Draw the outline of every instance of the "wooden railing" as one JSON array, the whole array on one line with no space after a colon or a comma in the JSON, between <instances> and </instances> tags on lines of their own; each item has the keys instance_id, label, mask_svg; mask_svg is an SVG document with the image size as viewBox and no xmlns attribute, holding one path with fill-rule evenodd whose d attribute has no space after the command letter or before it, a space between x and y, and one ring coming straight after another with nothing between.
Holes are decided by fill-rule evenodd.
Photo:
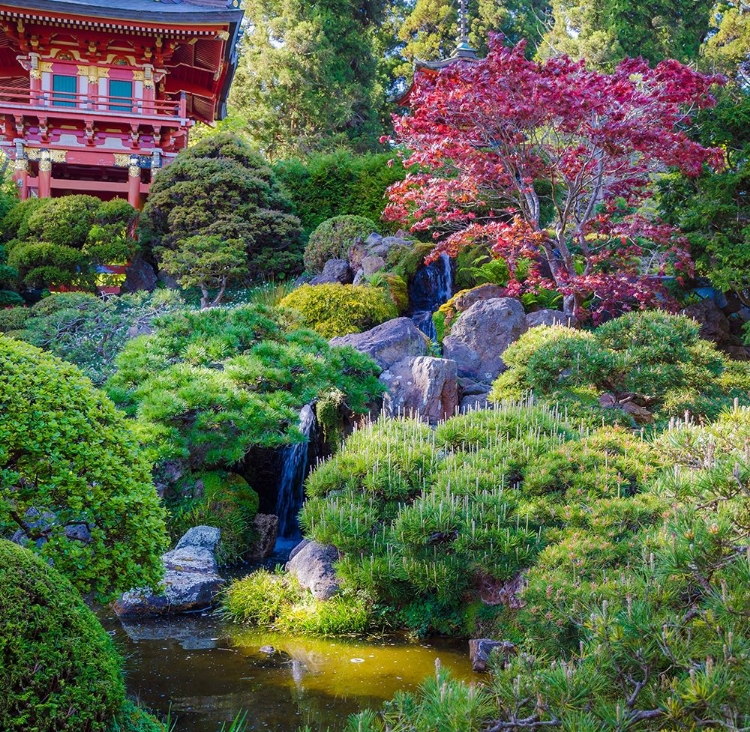
<instances>
[{"instance_id":1,"label":"wooden railing","mask_svg":"<svg viewBox=\"0 0 750 732\"><path fill-rule=\"evenodd\" d=\"M185 118L187 113L186 93L181 93L179 100L147 100L129 97L102 95L91 95L77 92L41 91L0 86L0 106L27 107L37 110L48 110L52 109L61 111L68 109L72 111L106 113L145 116L163 116Z\"/></svg>"}]
</instances>

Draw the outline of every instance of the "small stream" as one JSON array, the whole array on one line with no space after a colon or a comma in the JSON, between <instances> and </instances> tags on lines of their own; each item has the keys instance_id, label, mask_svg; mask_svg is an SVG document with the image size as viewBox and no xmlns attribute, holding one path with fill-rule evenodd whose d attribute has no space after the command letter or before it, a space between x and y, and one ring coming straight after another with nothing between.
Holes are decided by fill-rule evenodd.
<instances>
[{"instance_id":1,"label":"small stream","mask_svg":"<svg viewBox=\"0 0 750 732\"><path fill-rule=\"evenodd\" d=\"M294 732L306 724L315 732L341 732L349 714L367 707L377 708L397 691L414 689L433 671L436 657L459 678L478 679L471 671L467 642L439 639L416 645L397 637L373 640L301 638L261 632L225 622L210 616L183 616L167 619L123 623L106 612L101 618L126 659L128 692L163 717L170 709L176 732L216 732L240 710L247 711L248 730L272 730L276 732ZM259 649L270 645L277 651L271 655Z\"/></svg>"}]
</instances>

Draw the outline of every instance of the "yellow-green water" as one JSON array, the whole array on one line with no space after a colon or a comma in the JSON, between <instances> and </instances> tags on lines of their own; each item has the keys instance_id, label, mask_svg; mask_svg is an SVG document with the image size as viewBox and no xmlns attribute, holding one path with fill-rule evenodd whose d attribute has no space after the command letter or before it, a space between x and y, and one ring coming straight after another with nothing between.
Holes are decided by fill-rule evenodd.
<instances>
[{"instance_id":1,"label":"yellow-green water","mask_svg":"<svg viewBox=\"0 0 750 732\"><path fill-rule=\"evenodd\" d=\"M231 720L240 709L247 712L248 730L273 730L277 732L293 732L307 724L316 732L340 732L348 715L366 707L378 707L398 690L415 689L434 669L436 658L459 678L477 680L468 661L468 642L437 639L417 645L395 637L369 641L291 637L254 631L206 617L182 617L171 620L122 624L112 617L105 622L126 658L128 692L136 695L144 704L164 716L170 708L177 721L175 732L216 732L224 721ZM276 650L272 654L259 650L266 645Z\"/></svg>"}]
</instances>

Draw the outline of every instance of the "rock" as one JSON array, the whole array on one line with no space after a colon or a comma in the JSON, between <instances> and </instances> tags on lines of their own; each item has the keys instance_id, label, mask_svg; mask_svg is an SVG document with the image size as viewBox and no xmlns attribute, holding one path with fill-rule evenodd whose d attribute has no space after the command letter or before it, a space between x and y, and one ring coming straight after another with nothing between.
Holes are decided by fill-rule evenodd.
<instances>
[{"instance_id":1,"label":"rock","mask_svg":"<svg viewBox=\"0 0 750 732\"><path fill-rule=\"evenodd\" d=\"M331 259L325 262L322 273L311 279L308 284L315 285L332 283L347 284L351 284L353 280L353 274L348 261L343 259Z\"/></svg>"},{"instance_id":2,"label":"rock","mask_svg":"<svg viewBox=\"0 0 750 732\"><path fill-rule=\"evenodd\" d=\"M732 340L729 320L714 300L708 298L685 308L681 313L692 318L700 324L700 337L713 342L719 346L731 345Z\"/></svg>"},{"instance_id":3,"label":"rock","mask_svg":"<svg viewBox=\"0 0 750 732\"><path fill-rule=\"evenodd\" d=\"M31 508L24 514L24 520L29 530L39 538L31 539L23 529L17 529L9 539L13 542L24 547L32 541L39 550L48 540L48 536L60 523L57 515L49 511L41 512L35 508ZM63 530L66 538L79 541L84 544L90 543L92 537L89 525L84 522L72 522L65 525Z\"/></svg>"},{"instance_id":4,"label":"rock","mask_svg":"<svg viewBox=\"0 0 750 732\"><path fill-rule=\"evenodd\" d=\"M132 293L138 291L153 291L159 282L154 268L141 256L136 256L127 269L124 283L121 288L121 293Z\"/></svg>"},{"instance_id":5,"label":"rock","mask_svg":"<svg viewBox=\"0 0 750 732\"><path fill-rule=\"evenodd\" d=\"M309 542L293 554L286 566L287 571L296 578L300 585L310 590L316 599L325 600L330 599L338 592L340 585L335 573L334 564L339 558L338 550L332 546L319 544L315 542Z\"/></svg>"},{"instance_id":6,"label":"rock","mask_svg":"<svg viewBox=\"0 0 750 732\"><path fill-rule=\"evenodd\" d=\"M503 658L503 665L507 664L511 655L515 655L515 645L508 641L499 641L483 638L481 639L469 639L469 652L473 670L478 673L484 673L488 671L490 659L493 654L502 654Z\"/></svg>"},{"instance_id":7,"label":"rock","mask_svg":"<svg viewBox=\"0 0 750 732\"><path fill-rule=\"evenodd\" d=\"M483 394L469 395L461 398L459 406L459 412L462 413L485 409L489 406L488 392Z\"/></svg>"},{"instance_id":8,"label":"rock","mask_svg":"<svg viewBox=\"0 0 750 732\"><path fill-rule=\"evenodd\" d=\"M443 340L443 357L457 361L458 375L490 384L505 368L501 356L510 344L519 338L526 330L526 317L521 303L517 300L509 298L500 298L479 301L470 306L454 324L450 335Z\"/></svg>"},{"instance_id":9,"label":"rock","mask_svg":"<svg viewBox=\"0 0 750 732\"><path fill-rule=\"evenodd\" d=\"M528 329L539 326L549 326L560 325L572 327L574 324L570 318L560 311L548 309L543 309L526 315L526 321Z\"/></svg>"},{"instance_id":10,"label":"rock","mask_svg":"<svg viewBox=\"0 0 750 732\"><path fill-rule=\"evenodd\" d=\"M329 342L333 346L350 346L361 352L370 356L385 370L407 357L425 356L429 353L430 347L429 339L421 332L409 318L401 317L386 322L368 331L334 338Z\"/></svg>"},{"instance_id":11,"label":"rock","mask_svg":"<svg viewBox=\"0 0 750 732\"><path fill-rule=\"evenodd\" d=\"M636 423L641 424L648 424L653 422L654 420L653 414L647 409L631 401L625 401L618 404L619 408L624 412L632 416Z\"/></svg>"},{"instance_id":12,"label":"rock","mask_svg":"<svg viewBox=\"0 0 750 732\"><path fill-rule=\"evenodd\" d=\"M163 583L164 593L157 593L150 589L135 589L125 593L112 606L119 617L138 617L174 614L209 608L224 581L218 574L214 552L220 538L220 529L207 526L199 526L190 529L179 541L176 548L162 556L165 572Z\"/></svg>"},{"instance_id":13,"label":"rock","mask_svg":"<svg viewBox=\"0 0 750 732\"><path fill-rule=\"evenodd\" d=\"M365 277L370 276L383 269L386 265L385 259L381 256L376 256L371 255L363 257L361 264L363 272Z\"/></svg>"},{"instance_id":14,"label":"rock","mask_svg":"<svg viewBox=\"0 0 750 732\"><path fill-rule=\"evenodd\" d=\"M356 273L353 280L353 284L356 286L361 285L365 279L365 275L363 270L359 269Z\"/></svg>"},{"instance_id":15,"label":"rock","mask_svg":"<svg viewBox=\"0 0 750 732\"><path fill-rule=\"evenodd\" d=\"M607 409L616 408L618 405L616 397L612 393L604 392L599 398L599 403L602 408Z\"/></svg>"},{"instance_id":16,"label":"rock","mask_svg":"<svg viewBox=\"0 0 750 732\"><path fill-rule=\"evenodd\" d=\"M294 546L289 555L288 560L289 562L295 556L305 547L311 542L306 539L302 539L299 543Z\"/></svg>"},{"instance_id":17,"label":"rock","mask_svg":"<svg viewBox=\"0 0 750 732\"><path fill-rule=\"evenodd\" d=\"M179 289L179 285L176 279L163 270L159 270L157 277L158 279L166 288L175 290Z\"/></svg>"},{"instance_id":18,"label":"rock","mask_svg":"<svg viewBox=\"0 0 750 732\"><path fill-rule=\"evenodd\" d=\"M278 516L271 514L264 514L258 513L253 520L254 531L257 536L256 542L248 553L247 558L252 561L258 561L266 558L273 553L276 542L278 531Z\"/></svg>"},{"instance_id":19,"label":"rock","mask_svg":"<svg viewBox=\"0 0 750 732\"><path fill-rule=\"evenodd\" d=\"M485 284L460 292L451 300L451 304L457 312L464 312L477 302L492 299L497 299L505 297L505 288L492 284Z\"/></svg>"},{"instance_id":20,"label":"rock","mask_svg":"<svg viewBox=\"0 0 750 732\"><path fill-rule=\"evenodd\" d=\"M365 246L368 250L380 245L383 241L383 237L377 232L372 232L364 242Z\"/></svg>"},{"instance_id":21,"label":"rock","mask_svg":"<svg viewBox=\"0 0 750 732\"><path fill-rule=\"evenodd\" d=\"M451 417L455 414L459 404L458 396L456 363L451 360L422 356L403 359L381 374L380 379L388 389L384 398L384 412L389 416L409 415L425 420L433 424Z\"/></svg>"},{"instance_id":22,"label":"rock","mask_svg":"<svg viewBox=\"0 0 750 732\"><path fill-rule=\"evenodd\" d=\"M490 387L486 383L477 382L471 379L465 378L459 378L458 381L459 392L462 397L480 395L486 395L489 391Z\"/></svg>"}]
</instances>

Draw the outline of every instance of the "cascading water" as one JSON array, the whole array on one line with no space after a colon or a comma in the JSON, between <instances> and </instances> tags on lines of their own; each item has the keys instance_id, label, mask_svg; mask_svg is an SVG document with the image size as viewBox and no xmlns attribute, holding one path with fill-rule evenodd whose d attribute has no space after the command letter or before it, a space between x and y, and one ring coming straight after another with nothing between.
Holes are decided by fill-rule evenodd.
<instances>
[{"instance_id":1,"label":"cascading water","mask_svg":"<svg viewBox=\"0 0 750 732\"><path fill-rule=\"evenodd\" d=\"M436 340L436 333L431 314L452 297L453 289L452 263L447 254L442 254L435 262L420 267L413 278L409 290L412 319L419 329L432 339Z\"/></svg>"},{"instance_id":2,"label":"cascading water","mask_svg":"<svg viewBox=\"0 0 750 732\"><path fill-rule=\"evenodd\" d=\"M304 482L308 472L310 444L315 437L316 419L313 409L307 404L300 412L299 428L304 436L304 441L288 446L283 449L281 473L279 479L277 496L276 513L278 517L278 537L292 537L299 534L299 528L297 517L304 501Z\"/></svg>"}]
</instances>

